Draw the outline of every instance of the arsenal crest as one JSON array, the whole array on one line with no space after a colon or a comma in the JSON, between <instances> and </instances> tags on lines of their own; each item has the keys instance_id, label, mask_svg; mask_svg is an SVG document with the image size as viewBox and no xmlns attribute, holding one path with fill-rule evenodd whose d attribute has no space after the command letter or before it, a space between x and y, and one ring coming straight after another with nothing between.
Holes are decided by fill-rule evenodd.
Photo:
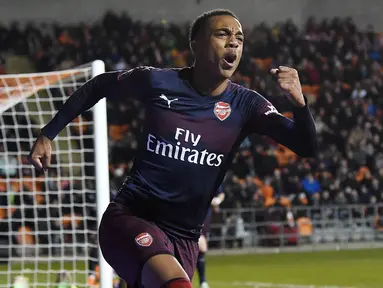
<instances>
[{"instance_id":1,"label":"arsenal crest","mask_svg":"<svg viewBox=\"0 0 383 288\"><path fill-rule=\"evenodd\" d=\"M214 113L215 115L219 120L223 121L228 118L231 113L231 108L229 104L225 102L217 102L215 105L214 109Z\"/></svg>"},{"instance_id":2,"label":"arsenal crest","mask_svg":"<svg viewBox=\"0 0 383 288\"><path fill-rule=\"evenodd\" d=\"M149 247L153 242L153 238L150 234L145 232L138 235L137 236L135 239L136 244L143 247Z\"/></svg>"}]
</instances>

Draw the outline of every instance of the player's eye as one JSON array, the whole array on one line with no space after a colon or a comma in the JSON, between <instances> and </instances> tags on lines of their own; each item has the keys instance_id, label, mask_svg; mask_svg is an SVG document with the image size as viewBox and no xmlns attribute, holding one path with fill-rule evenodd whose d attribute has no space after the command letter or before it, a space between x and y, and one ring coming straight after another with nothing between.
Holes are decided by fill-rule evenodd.
<instances>
[{"instance_id":1,"label":"player's eye","mask_svg":"<svg viewBox=\"0 0 383 288\"><path fill-rule=\"evenodd\" d=\"M219 33L218 31L216 35L219 37L223 37L227 36L227 33L223 31L220 31Z\"/></svg>"},{"instance_id":2,"label":"player's eye","mask_svg":"<svg viewBox=\"0 0 383 288\"><path fill-rule=\"evenodd\" d=\"M243 40L245 39L241 36L237 36L237 40L241 42L245 41Z\"/></svg>"}]
</instances>

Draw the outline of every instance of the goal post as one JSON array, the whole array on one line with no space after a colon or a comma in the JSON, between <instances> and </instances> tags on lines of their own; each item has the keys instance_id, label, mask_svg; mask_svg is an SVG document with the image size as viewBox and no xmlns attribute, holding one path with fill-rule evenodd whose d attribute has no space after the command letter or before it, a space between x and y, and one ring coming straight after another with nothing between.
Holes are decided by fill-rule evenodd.
<instances>
[{"instance_id":1,"label":"goal post","mask_svg":"<svg viewBox=\"0 0 383 288\"><path fill-rule=\"evenodd\" d=\"M95 142L94 140L95 147L96 179L97 201L97 223L100 224L102 216L110 201L109 188L110 187L109 182L108 140L107 119L107 113L106 98L102 98L94 107ZM101 288L109 288L113 280L113 272L111 268L102 256L101 250L99 251L100 271L100 284ZM104 62L100 60L95 60L92 65L92 72L94 77L105 72L105 66Z\"/></svg>"},{"instance_id":2,"label":"goal post","mask_svg":"<svg viewBox=\"0 0 383 288\"><path fill-rule=\"evenodd\" d=\"M54 115L72 93L93 77L105 72L104 61L97 60L89 64L67 70L43 73L0 75L0 287L64 287L88 287L88 277L99 263L99 277L97 285L102 288L111 288L113 281L113 271L105 261L98 247L97 229L102 215L110 201L108 155L108 140L106 99L99 101L93 109L84 113L72 121L56 138L52 143L52 164L45 176L35 170L27 160L27 156L40 130Z\"/></svg>"}]
</instances>

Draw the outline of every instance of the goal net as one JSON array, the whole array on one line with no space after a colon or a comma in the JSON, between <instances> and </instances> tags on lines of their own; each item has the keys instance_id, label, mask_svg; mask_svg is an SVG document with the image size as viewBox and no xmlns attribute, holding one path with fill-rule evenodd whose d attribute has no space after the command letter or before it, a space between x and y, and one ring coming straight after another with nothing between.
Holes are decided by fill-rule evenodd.
<instances>
[{"instance_id":1,"label":"goal net","mask_svg":"<svg viewBox=\"0 0 383 288\"><path fill-rule=\"evenodd\" d=\"M93 108L78 117L63 130L52 143L52 162L47 174L42 174L35 170L28 161L27 156L40 130L56 113L73 91L97 74L104 72L104 65L102 60L71 70L44 73L9 75L0 76L0 287L88 287L88 277L94 270L99 271L97 233L98 221L109 200L107 156L106 108L103 100ZM101 269L105 267L105 262L101 262ZM102 192L97 198L97 191ZM106 280L111 278L104 274Z\"/></svg>"}]
</instances>

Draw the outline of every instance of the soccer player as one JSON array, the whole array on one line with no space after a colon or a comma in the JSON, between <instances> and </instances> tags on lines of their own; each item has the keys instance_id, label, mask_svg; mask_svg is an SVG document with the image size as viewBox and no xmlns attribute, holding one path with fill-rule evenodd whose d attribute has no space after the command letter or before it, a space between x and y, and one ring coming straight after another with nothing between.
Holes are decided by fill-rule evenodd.
<instances>
[{"instance_id":1,"label":"soccer player","mask_svg":"<svg viewBox=\"0 0 383 288\"><path fill-rule=\"evenodd\" d=\"M199 239L198 243L199 249L199 253L197 261L197 269L199 277L200 283L200 288L210 288L206 280L205 256L208 250L208 238L210 229L210 225L212 220L212 213L213 211L217 213L219 212L219 208L220 204L224 201L225 195L221 188L220 188L216 196L212 199L210 208L203 224L202 232Z\"/></svg>"},{"instance_id":2,"label":"soccer player","mask_svg":"<svg viewBox=\"0 0 383 288\"><path fill-rule=\"evenodd\" d=\"M161 288L190 288L199 252L198 243L203 223L210 205L241 142L251 133L266 135L304 157L313 157L318 151L315 125L301 88L297 71L293 68L281 67L271 70L283 91L294 106L294 121L283 117L272 104L256 92L229 81L241 59L244 38L242 27L237 17L229 10L215 10L202 14L192 25L190 35L190 46L196 60L192 66L181 69L158 69L150 67L139 67L123 72L108 72L95 77L77 90L59 110L55 116L41 131L30 152L29 159L36 168L46 171L49 166L51 155L51 142L62 129L76 117L93 106L103 97L113 101L137 99L144 105L146 117L139 138L139 144L133 166L115 199L108 206L99 227L99 242L103 255L119 276L125 280L129 287Z\"/></svg>"}]
</instances>

